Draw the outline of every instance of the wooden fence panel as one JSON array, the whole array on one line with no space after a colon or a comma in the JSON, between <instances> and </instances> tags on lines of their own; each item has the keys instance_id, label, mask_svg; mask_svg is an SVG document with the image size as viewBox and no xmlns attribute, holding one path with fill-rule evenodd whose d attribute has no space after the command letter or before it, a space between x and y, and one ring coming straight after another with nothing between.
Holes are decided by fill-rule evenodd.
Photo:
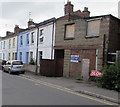
<instances>
[{"instance_id":1,"label":"wooden fence panel","mask_svg":"<svg viewBox=\"0 0 120 107\"><path fill-rule=\"evenodd\" d=\"M43 60L42 58L40 68L40 74L44 76L55 76L56 75L55 70L55 61L53 60Z\"/></svg>"}]
</instances>

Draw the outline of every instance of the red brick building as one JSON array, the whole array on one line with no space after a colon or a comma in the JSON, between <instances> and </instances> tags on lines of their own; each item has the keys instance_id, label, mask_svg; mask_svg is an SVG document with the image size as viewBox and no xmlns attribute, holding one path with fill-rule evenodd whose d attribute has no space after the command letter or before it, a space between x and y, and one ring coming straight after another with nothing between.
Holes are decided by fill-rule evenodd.
<instances>
[{"instance_id":1,"label":"red brick building","mask_svg":"<svg viewBox=\"0 0 120 107\"><path fill-rule=\"evenodd\" d=\"M120 50L120 19L117 18L111 15L106 15L100 16L90 17L90 12L89 12L87 7L86 6L82 12L79 10L75 12L73 10L73 6L69 1L65 6L65 16L61 17L56 20L56 37L55 44L56 58L60 60L61 58L60 67L64 68L60 71L63 73L62 75L67 77L72 76L72 77L85 76L87 79L89 75L89 71L94 70L98 70L102 68L106 63L107 65L107 53L112 52L116 52L116 50Z\"/></svg>"}]
</instances>

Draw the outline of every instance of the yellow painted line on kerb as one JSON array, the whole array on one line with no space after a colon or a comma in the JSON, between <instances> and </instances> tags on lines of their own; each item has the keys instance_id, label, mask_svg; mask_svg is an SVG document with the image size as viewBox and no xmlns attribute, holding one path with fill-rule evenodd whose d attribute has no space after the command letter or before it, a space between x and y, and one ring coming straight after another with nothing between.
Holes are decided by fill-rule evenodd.
<instances>
[{"instance_id":1,"label":"yellow painted line on kerb","mask_svg":"<svg viewBox=\"0 0 120 107\"><path fill-rule=\"evenodd\" d=\"M53 88L66 92L76 95L82 97L90 99L104 104L111 105L116 105L114 103L110 103L106 101L102 101L104 100L100 101L100 99L95 98L85 95L75 92L74 92L71 90L67 88L66 88L56 85L42 81L36 79L26 78L28 77L18 76L20 77L27 80L39 83L40 84Z\"/></svg>"}]
</instances>

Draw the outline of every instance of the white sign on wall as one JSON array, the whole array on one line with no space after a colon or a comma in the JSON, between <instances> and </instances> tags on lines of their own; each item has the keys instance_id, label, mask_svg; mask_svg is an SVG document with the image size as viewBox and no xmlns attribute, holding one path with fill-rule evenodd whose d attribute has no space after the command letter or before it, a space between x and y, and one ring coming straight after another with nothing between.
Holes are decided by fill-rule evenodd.
<instances>
[{"instance_id":1,"label":"white sign on wall","mask_svg":"<svg viewBox=\"0 0 120 107\"><path fill-rule=\"evenodd\" d=\"M88 59L82 59L82 70L81 74L84 80L88 80L89 78L89 72L90 60Z\"/></svg>"}]
</instances>

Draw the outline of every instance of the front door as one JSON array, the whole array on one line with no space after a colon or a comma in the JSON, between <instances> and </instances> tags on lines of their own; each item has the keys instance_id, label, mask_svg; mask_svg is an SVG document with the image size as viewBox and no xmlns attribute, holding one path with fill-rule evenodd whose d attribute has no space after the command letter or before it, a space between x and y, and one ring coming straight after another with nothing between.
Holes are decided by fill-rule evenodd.
<instances>
[{"instance_id":1,"label":"front door","mask_svg":"<svg viewBox=\"0 0 120 107\"><path fill-rule=\"evenodd\" d=\"M90 60L88 59L82 59L82 69L81 76L82 76L84 80L88 80L89 78L89 72Z\"/></svg>"},{"instance_id":2,"label":"front door","mask_svg":"<svg viewBox=\"0 0 120 107\"><path fill-rule=\"evenodd\" d=\"M55 68L56 76L63 76L63 71L64 57L64 50L56 50L55 53L55 59L56 63Z\"/></svg>"}]
</instances>

